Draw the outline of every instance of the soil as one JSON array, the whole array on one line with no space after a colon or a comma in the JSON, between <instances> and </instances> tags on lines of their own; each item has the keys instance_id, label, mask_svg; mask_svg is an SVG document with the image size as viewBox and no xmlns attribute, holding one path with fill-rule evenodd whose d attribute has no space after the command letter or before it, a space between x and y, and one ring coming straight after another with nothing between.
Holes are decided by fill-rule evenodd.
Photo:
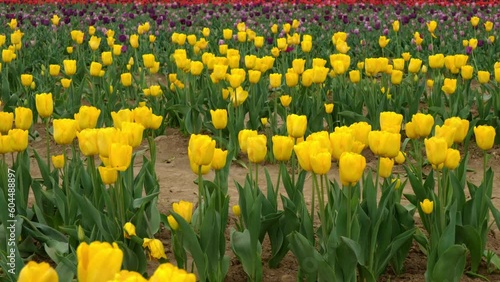
<instances>
[{"instance_id":1,"label":"soil","mask_svg":"<svg viewBox=\"0 0 500 282\"><path fill-rule=\"evenodd\" d=\"M188 136L184 136L178 129L167 129L166 134L156 138L157 148L157 156L156 171L159 179L161 192L158 203L160 212L167 214L172 207L172 203L182 200L197 202L197 187L194 181L197 176L191 171L187 154ZM297 281L298 262L290 251L286 256L277 269L270 269L267 263L271 254L270 244L267 237L263 244L262 260L263 264L263 281ZM426 258L415 243L405 263L405 273L399 276L395 275L390 268L378 281L424 281L424 275L426 267ZM492 156L489 163L494 172L493 189L493 195L492 199L495 206L500 208L500 146L496 145L490 152ZM482 179L482 152L471 143L468 180L476 184ZM230 206L238 203L238 193L234 185L234 180L242 184L248 171L239 165L233 163L230 170L229 188ZM227 254L232 258L226 281L246 281L246 275L241 264L228 247ZM34 129L40 133L40 137L30 143L31 148L36 149L41 155L45 156L45 130L41 124L36 124ZM500 232L494 224L489 235L488 248L500 256ZM168 258L174 258L170 248L170 233L163 228L158 237L164 242ZM500 281L500 272L487 273L485 264L483 264L480 273L485 276L491 281ZM277 179L278 165L264 164L260 169L267 168L272 179ZM304 192L306 202L310 204L311 196L311 182L309 178L305 185ZM365 152L367 159L367 166L373 169L376 165L376 160L373 155ZM331 166L330 179L338 179L338 169L335 164ZM33 177L41 176L37 169L36 161L32 158ZM471 278L464 275L462 281L483 281L478 278ZM52 143L52 152L61 152L62 148ZM404 169L400 166L394 166L394 173L403 173ZM145 154L150 154L147 150L147 141L137 151L143 150ZM137 157L134 166L141 167L141 157ZM151 272L157 267L157 263L151 261L150 268ZM204 177L211 180L215 177L213 171ZM265 180L263 176L259 181L260 186L265 188ZM408 184L404 189L408 193L412 193L411 188ZM230 218L230 224L234 225L235 217Z\"/></svg>"}]
</instances>

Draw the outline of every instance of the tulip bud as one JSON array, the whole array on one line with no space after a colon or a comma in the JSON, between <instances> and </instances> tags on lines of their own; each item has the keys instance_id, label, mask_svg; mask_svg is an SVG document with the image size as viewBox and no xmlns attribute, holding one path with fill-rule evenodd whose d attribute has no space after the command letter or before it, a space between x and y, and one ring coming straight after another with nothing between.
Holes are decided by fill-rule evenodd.
<instances>
[{"instance_id":1,"label":"tulip bud","mask_svg":"<svg viewBox=\"0 0 500 282\"><path fill-rule=\"evenodd\" d=\"M419 203L422 210L425 214L431 214L433 211L433 205L434 203L428 199L424 199L424 201Z\"/></svg>"},{"instance_id":2,"label":"tulip bud","mask_svg":"<svg viewBox=\"0 0 500 282\"><path fill-rule=\"evenodd\" d=\"M491 126L483 125L478 126L474 127L474 133L476 141L477 144L480 149L485 150L489 150L493 147L496 133L495 128Z\"/></svg>"},{"instance_id":3,"label":"tulip bud","mask_svg":"<svg viewBox=\"0 0 500 282\"><path fill-rule=\"evenodd\" d=\"M366 166L366 161L365 157L359 154L349 152L345 152L345 153L341 155L339 162L339 170L340 178L342 185L347 186L354 185L360 180L363 175L364 170Z\"/></svg>"}]
</instances>

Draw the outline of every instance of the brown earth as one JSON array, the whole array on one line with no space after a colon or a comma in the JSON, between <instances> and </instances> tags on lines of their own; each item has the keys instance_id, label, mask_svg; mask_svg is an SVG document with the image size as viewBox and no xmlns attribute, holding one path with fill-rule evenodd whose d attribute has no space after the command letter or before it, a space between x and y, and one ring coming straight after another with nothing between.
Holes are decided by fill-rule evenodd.
<instances>
[{"instance_id":1,"label":"brown earth","mask_svg":"<svg viewBox=\"0 0 500 282\"><path fill-rule=\"evenodd\" d=\"M161 191L158 203L160 212L168 214L173 202L184 200L196 202L198 198L197 193L197 186L194 182L196 175L191 171L187 154L188 137L183 135L176 129L167 129L166 134L156 138L157 148L157 158L156 171L159 179ZM269 241L266 239L263 244L263 281L297 281L298 264L293 254L288 253L277 269L270 269L267 264L271 254ZM426 265L426 258L415 243L405 263L405 273L397 278L390 269L379 281L424 281L424 276ZM491 151L492 157L489 162L495 174L493 183L493 202L495 206L500 208L500 149L498 145ZM243 183L247 170L239 165L233 164L230 170L229 188L230 204L234 206L238 201L238 194L233 181ZM480 150L471 146L471 156L469 162L470 171L468 175L468 180L477 184L482 179L482 156ZM246 281L246 275L241 264L228 247L228 254L231 258L231 264L226 281ZM489 235L488 248L500 256L500 233L494 224ZM41 155L45 155L45 143L44 139L45 131L42 125L38 124L34 127L40 134L41 138L29 143L32 148L37 150ZM170 235L164 228L159 235L166 247L168 257L173 258L170 248ZM260 169L266 168L274 181L277 177L278 166L270 164L264 164ZM481 268L481 274L486 276L491 281L500 281L500 271L492 274L487 274L485 264ZM306 202L310 204L311 196L311 182L309 178L304 189ZM368 165L372 170L376 165L374 156L366 153ZM330 179L338 179L338 168L334 164L330 173ZM37 170L36 161L32 158L32 172L34 177L41 176ZM52 152L61 152L62 148L52 143ZM400 166L395 166L394 173L403 173L404 169ZM148 155L146 142L139 150ZM265 187L265 180L263 176L258 180L261 187ZM462 281L483 281L464 276ZM213 171L204 177L211 180L214 176ZM150 270L156 269L157 263L151 262ZM405 188L405 192L411 193L411 188L408 184ZM136 161L135 166L141 167L140 161ZM231 225L235 219L231 217ZM142 160L139 156L136 160Z\"/></svg>"}]
</instances>

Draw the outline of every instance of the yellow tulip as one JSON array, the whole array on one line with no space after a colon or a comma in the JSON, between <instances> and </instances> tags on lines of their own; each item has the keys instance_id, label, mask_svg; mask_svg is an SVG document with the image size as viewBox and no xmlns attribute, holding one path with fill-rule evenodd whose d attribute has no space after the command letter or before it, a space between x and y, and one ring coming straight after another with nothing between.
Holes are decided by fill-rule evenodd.
<instances>
[{"instance_id":1,"label":"yellow tulip","mask_svg":"<svg viewBox=\"0 0 500 282\"><path fill-rule=\"evenodd\" d=\"M364 170L366 166L366 161L365 157L359 154L349 152L345 152L345 153L341 155L339 162L339 170L340 178L342 185L347 186L354 185L360 180L363 175Z\"/></svg>"},{"instance_id":2,"label":"yellow tulip","mask_svg":"<svg viewBox=\"0 0 500 282\"><path fill-rule=\"evenodd\" d=\"M234 107L237 107L244 103L248 97L248 91L242 90L244 89L240 86L234 91L230 91L230 95L231 95L230 99Z\"/></svg>"},{"instance_id":3,"label":"yellow tulip","mask_svg":"<svg viewBox=\"0 0 500 282\"><path fill-rule=\"evenodd\" d=\"M13 152L12 145L12 141L11 136L5 135L0 135L0 154L4 154L11 153Z\"/></svg>"},{"instance_id":4,"label":"yellow tulip","mask_svg":"<svg viewBox=\"0 0 500 282\"><path fill-rule=\"evenodd\" d=\"M393 70L391 74L391 83L395 85L399 85L401 82L403 78L403 72L399 70Z\"/></svg>"},{"instance_id":5,"label":"yellow tulip","mask_svg":"<svg viewBox=\"0 0 500 282\"><path fill-rule=\"evenodd\" d=\"M94 241L90 245L83 241L78 247L77 250L78 263L77 264L78 282L104 282L114 278L115 274L119 272L122 265L123 257L123 252L116 243L111 244L106 242L100 242Z\"/></svg>"},{"instance_id":6,"label":"yellow tulip","mask_svg":"<svg viewBox=\"0 0 500 282\"><path fill-rule=\"evenodd\" d=\"M431 34L434 34L435 30L436 29L438 25L436 21L433 20L431 21L427 23L426 23L428 30Z\"/></svg>"},{"instance_id":7,"label":"yellow tulip","mask_svg":"<svg viewBox=\"0 0 500 282\"><path fill-rule=\"evenodd\" d=\"M414 58L410 59L410 62L408 66L408 71L415 74L419 72L422 64L422 60Z\"/></svg>"},{"instance_id":8,"label":"yellow tulip","mask_svg":"<svg viewBox=\"0 0 500 282\"><path fill-rule=\"evenodd\" d=\"M139 38L137 34L134 34L130 35L129 41L132 48L137 49L139 46Z\"/></svg>"},{"instance_id":9,"label":"yellow tulip","mask_svg":"<svg viewBox=\"0 0 500 282\"><path fill-rule=\"evenodd\" d=\"M225 167L227 158L228 151L227 150L223 150L219 148L216 148L214 151L214 155L211 164L212 169L217 170L223 169Z\"/></svg>"},{"instance_id":10,"label":"yellow tulip","mask_svg":"<svg viewBox=\"0 0 500 282\"><path fill-rule=\"evenodd\" d=\"M193 173L197 175L198 175L200 167L201 167L201 174L203 175L208 174L211 170L211 164L207 165L204 165L200 166L195 163L192 161L190 161L190 167ZM188 151L188 157L192 156L191 155L190 151Z\"/></svg>"},{"instance_id":11,"label":"yellow tulip","mask_svg":"<svg viewBox=\"0 0 500 282\"><path fill-rule=\"evenodd\" d=\"M108 185L114 184L117 181L118 173L117 169L108 167L100 166L99 165L98 169L100 176L102 180L103 184Z\"/></svg>"},{"instance_id":12,"label":"yellow tulip","mask_svg":"<svg viewBox=\"0 0 500 282\"><path fill-rule=\"evenodd\" d=\"M276 88L281 86L281 84L282 74L276 73L272 73L274 74L270 74L269 79L270 77L270 85L272 88Z\"/></svg>"},{"instance_id":13,"label":"yellow tulip","mask_svg":"<svg viewBox=\"0 0 500 282\"><path fill-rule=\"evenodd\" d=\"M310 157L310 161L312 170L315 174L319 175L323 175L327 174L331 167L331 162L332 157L330 153L331 152L324 151L322 152L317 152L316 154L312 154Z\"/></svg>"},{"instance_id":14,"label":"yellow tulip","mask_svg":"<svg viewBox=\"0 0 500 282\"><path fill-rule=\"evenodd\" d=\"M434 211L433 210L434 203L428 199L424 199L424 201L419 203L422 210L425 214L430 214Z\"/></svg>"},{"instance_id":15,"label":"yellow tulip","mask_svg":"<svg viewBox=\"0 0 500 282\"><path fill-rule=\"evenodd\" d=\"M366 122L357 122L352 124L348 127L351 129L351 133L354 137L355 140L360 142L365 145L368 145L368 137L369 133L372 129L371 125Z\"/></svg>"},{"instance_id":16,"label":"yellow tulip","mask_svg":"<svg viewBox=\"0 0 500 282\"><path fill-rule=\"evenodd\" d=\"M142 124L138 123L128 122L123 122L122 125L122 132L128 135L128 145L132 146L132 148L136 148L141 145L143 137L143 133L145 128Z\"/></svg>"},{"instance_id":17,"label":"yellow tulip","mask_svg":"<svg viewBox=\"0 0 500 282\"><path fill-rule=\"evenodd\" d=\"M279 38L277 39L277 43L276 47L281 51L282 51L286 50L288 46L287 47L287 42L286 38Z\"/></svg>"},{"instance_id":18,"label":"yellow tulip","mask_svg":"<svg viewBox=\"0 0 500 282\"><path fill-rule=\"evenodd\" d=\"M304 72L305 62L307 62L303 59L294 59L292 62L292 67L295 73L299 74L299 75L303 73Z\"/></svg>"},{"instance_id":19,"label":"yellow tulip","mask_svg":"<svg viewBox=\"0 0 500 282\"><path fill-rule=\"evenodd\" d=\"M434 80L430 79L427 79L426 82L427 87L432 88L433 88L434 84Z\"/></svg>"},{"instance_id":20,"label":"yellow tulip","mask_svg":"<svg viewBox=\"0 0 500 282\"><path fill-rule=\"evenodd\" d=\"M483 125L478 126L474 127L474 133L476 141L477 144L480 149L485 150L489 150L493 147L496 133L495 128L491 126Z\"/></svg>"},{"instance_id":21,"label":"yellow tulip","mask_svg":"<svg viewBox=\"0 0 500 282\"><path fill-rule=\"evenodd\" d=\"M93 129L89 128L83 130L79 132L77 132L77 136L80 150L84 156L91 156L98 155L99 153L97 138L99 130L97 129Z\"/></svg>"},{"instance_id":22,"label":"yellow tulip","mask_svg":"<svg viewBox=\"0 0 500 282\"><path fill-rule=\"evenodd\" d=\"M429 58L429 64L430 68L435 69L441 68L444 67L445 61L444 57L445 58L443 54L437 54L433 55L430 55Z\"/></svg>"},{"instance_id":23,"label":"yellow tulip","mask_svg":"<svg viewBox=\"0 0 500 282\"><path fill-rule=\"evenodd\" d=\"M20 107L16 107L14 111L15 113L15 120L14 120L16 128L25 130L29 130L32 124L33 118L33 114L31 109L29 108ZM0 111L0 120L2 121L2 125L5 125L4 121L1 117L2 113ZM0 132L4 132L6 131L2 129L4 128L0 128ZM8 121L5 122L8 124Z\"/></svg>"},{"instance_id":24,"label":"yellow tulip","mask_svg":"<svg viewBox=\"0 0 500 282\"><path fill-rule=\"evenodd\" d=\"M131 236L136 236L136 228L134 224L130 222L126 222L123 227L124 233L124 237L130 239Z\"/></svg>"},{"instance_id":25,"label":"yellow tulip","mask_svg":"<svg viewBox=\"0 0 500 282\"><path fill-rule=\"evenodd\" d=\"M8 49L4 49L3 51L2 49L2 61L5 63L10 63L14 58L15 54L12 50Z\"/></svg>"},{"instance_id":26,"label":"yellow tulip","mask_svg":"<svg viewBox=\"0 0 500 282\"><path fill-rule=\"evenodd\" d=\"M210 110L212 121L213 124L216 129L222 129L226 128L227 124L228 117L227 114L227 110L225 109L217 109L214 111L215 110Z\"/></svg>"},{"instance_id":27,"label":"yellow tulip","mask_svg":"<svg viewBox=\"0 0 500 282\"><path fill-rule=\"evenodd\" d=\"M50 64L49 67L49 74L54 77L59 75L60 71L60 65L52 64Z\"/></svg>"},{"instance_id":28,"label":"yellow tulip","mask_svg":"<svg viewBox=\"0 0 500 282\"><path fill-rule=\"evenodd\" d=\"M225 40L229 40L232 39L233 34L233 30L229 29L223 29L223 37Z\"/></svg>"},{"instance_id":29,"label":"yellow tulip","mask_svg":"<svg viewBox=\"0 0 500 282\"><path fill-rule=\"evenodd\" d=\"M476 17L478 16L474 16L472 17L471 17L470 21L472 26L475 27L479 24L480 18Z\"/></svg>"},{"instance_id":30,"label":"yellow tulip","mask_svg":"<svg viewBox=\"0 0 500 282\"><path fill-rule=\"evenodd\" d=\"M325 107L325 111L327 114L331 114L332 113L334 108L334 104L332 103L325 103L324 106Z\"/></svg>"},{"instance_id":31,"label":"yellow tulip","mask_svg":"<svg viewBox=\"0 0 500 282\"><path fill-rule=\"evenodd\" d=\"M233 207L232 205L232 210L234 215L237 217L239 217L241 214L241 209L239 205L234 205Z\"/></svg>"},{"instance_id":32,"label":"yellow tulip","mask_svg":"<svg viewBox=\"0 0 500 282\"><path fill-rule=\"evenodd\" d=\"M121 55L122 45L116 44L114 44L112 48L113 50L113 54L114 56L118 56Z\"/></svg>"},{"instance_id":33,"label":"yellow tulip","mask_svg":"<svg viewBox=\"0 0 500 282\"><path fill-rule=\"evenodd\" d=\"M76 136L77 130L77 121L73 119L56 119L54 120L53 121L53 133L55 142L60 145L67 145L71 144Z\"/></svg>"},{"instance_id":34,"label":"yellow tulip","mask_svg":"<svg viewBox=\"0 0 500 282\"><path fill-rule=\"evenodd\" d=\"M294 138L298 138L303 137L307 128L307 117L304 115L298 115L292 114L287 116L287 129L288 135L293 137Z\"/></svg>"},{"instance_id":35,"label":"yellow tulip","mask_svg":"<svg viewBox=\"0 0 500 282\"><path fill-rule=\"evenodd\" d=\"M394 159L390 158L382 158L384 157L380 158L380 164L378 172L380 177L385 178L387 178L391 176L393 167L394 165Z\"/></svg>"},{"instance_id":36,"label":"yellow tulip","mask_svg":"<svg viewBox=\"0 0 500 282\"><path fill-rule=\"evenodd\" d=\"M352 130L349 130L344 132L338 131L332 132L329 136L332 155L332 156L335 160L339 160L341 156L344 152L352 152L352 150L354 143L355 139L353 135L352 134Z\"/></svg>"},{"instance_id":37,"label":"yellow tulip","mask_svg":"<svg viewBox=\"0 0 500 282\"><path fill-rule=\"evenodd\" d=\"M382 131L385 131L393 133L399 133L401 129L401 127L403 116L394 112L381 112L380 115L380 126Z\"/></svg>"},{"instance_id":38,"label":"yellow tulip","mask_svg":"<svg viewBox=\"0 0 500 282\"><path fill-rule=\"evenodd\" d=\"M131 86L132 82L132 77L131 73L122 73L120 77L121 78L121 82L123 86L127 87Z\"/></svg>"},{"instance_id":39,"label":"yellow tulip","mask_svg":"<svg viewBox=\"0 0 500 282\"><path fill-rule=\"evenodd\" d=\"M30 74L21 74L21 84L26 87L28 87L32 84L33 80L33 76Z\"/></svg>"},{"instance_id":40,"label":"yellow tulip","mask_svg":"<svg viewBox=\"0 0 500 282\"><path fill-rule=\"evenodd\" d=\"M173 231L174 231L178 230L179 226L178 223L172 215L168 215L170 216L167 216L167 220L169 225Z\"/></svg>"},{"instance_id":41,"label":"yellow tulip","mask_svg":"<svg viewBox=\"0 0 500 282\"><path fill-rule=\"evenodd\" d=\"M54 167L54 168L59 169L63 168L65 163L65 160L64 155L60 154L62 155L54 155L51 157L52 163Z\"/></svg>"},{"instance_id":42,"label":"yellow tulip","mask_svg":"<svg viewBox=\"0 0 500 282\"><path fill-rule=\"evenodd\" d=\"M390 41L390 39L387 39L386 36L380 36L379 39L378 44L379 42L379 46L382 48L385 48Z\"/></svg>"},{"instance_id":43,"label":"yellow tulip","mask_svg":"<svg viewBox=\"0 0 500 282\"><path fill-rule=\"evenodd\" d=\"M123 122L133 122L134 120L134 112L129 109L123 109L117 112L111 112L111 116L113 120L114 127L120 129Z\"/></svg>"},{"instance_id":44,"label":"yellow tulip","mask_svg":"<svg viewBox=\"0 0 500 282\"><path fill-rule=\"evenodd\" d=\"M188 152L190 152L190 161L198 166L209 165L212 161L214 153L216 143L209 135L204 135L192 134L190 138L188 148Z\"/></svg>"},{"instance_id":45,"label":"yellow tulip","mask_svg":"<svg viewBox=\"0 0 500 282\"><path fill-rule=\"evenodd\" d=\"M98 49L100 45L101 41L101 38L95 36L91 36L91 37L89 41L89 45L90 49L94 51Z\"/></svg>"},{"instance_id":46,"label":"yellow tulip","mask_svg":"<svg viewBox=\"0 0 500 282\"><path fill-rule=\"evenodd\" d=\"M312 41L302 41L301 44L301 48L304 53L309 53L311 51L312 47Z\"/></svg>"},{"instance_id":47,"label":"yellow tulip","mask_svg":"<svg viewBox=\"0 0 500 282\"><path fill-rule=\"evenodd\" d=\"M310 159L311 155L317 154L321 149L320 147L320 143L318 141L310 140L309 141L305 141L300 143L296 145L294 145L294 151L297 157L299 164L303 170L308 171L312 171L311 161Z\"/></svg>"},{"instance_id":48,"label":"yellow tulip","mask_svg":"<svg viewBox=\"0 0 500 282\"><path fill-rule=\"evenodd\" d=\"M102 52L101 54L101 58L104 66L109 66L111 65L113 61L112 52L108 51L106 52Z\"/></svg>"},{"instance_id":49,"label":"yellow tulip","mask_svg":"<svg viewBox=\"0 0 500 282\"><path fill-rule=\"evenodd\" d=\"M458 54L454 56L454 63L455 67L459 69L466 65L466 64L468 60L468 55Z\"/></svg>"},{"instance_id":50,"label":"yellow tulip","mask_svg":"<svg viewBox=\"0 0 500 282\"><path fill-rule=\"evenodd\" d=\"M265 159L267 152L267 138L265 135L261 134L260 135L249 137L247 139L247 153L249 161L253 163L260 163L265 160Z\"/></svg>"},{"instance_id":51,"label":"yellow tulip","mask_svg":"<svg viewBox=\"0 0 500 282\"><path fill-rule=\"evenodd\" d=\"M409 52L405 52L401 54L403 59L404 59L405 62L409 61L411 57L411 54Z\"/></svg>"},{"instance_id":52,"label":"yellow tulip","mask_svg":"<svg viewBox=\"0 0 500 282\"><path fill-rule=\"evenodd\" d=\"M143 244L142 246L147 249L148 249L149 256L151 260L151 258L158 259L162 258L167 259L165 252L163 243L158 239L143 238Z\"/></svg>"},{"instance_id":53,"label":"yellow tulip","mask_svg":"<svg viewBox=\"0 0 500 282\"><path fill-rule=\"evenodd\" d=\"M446 142L448 147L451 147L455 139L456 131L457 130L455 127L447 125L443 125L441 126L437 125L435 128L435 136L443 138Z\"/></svg>"},{"instance_id":54,"label":"yellow tulip","mask_svg":"<svg viewBox=\"0 0 500 282\"><path fill-rule=\"evenodd\" d=\"M8 131L8 135L11 139L11 141L12 151L17 152L21 152L25 150L28 146L28 132L27 130L17 129L12 129Z\"/></svg>"},{"instance_id":55,"label":"yellow tulip","mask_svg":"<svg viewBox=\"0 0 500 282\"><path fill-rule=\"evenodd\" d=\"M448 95L454 94L456 90L457 79L453 79L445 78L444 81L443 85L441 89L444 92Z\"/></svg>"},{"instance_id":56,"label":"yellow tulip","mask_svg":"<svg viewBox=\"0 0 500 282\"><path fill-rule=\"evenodd\" d=\"M145 279L140 273L132 271L124 270L119 271L121 272L116 273L114 278L113 279L108 281L109 282L121 282L126 281L141 282L145 282L149 281Z\"/></svg>"},{"instance_id":57,"label":"yellow tulip","mask_svg":"<svg viewBox=\"0 0 500 282\"><path fill-rule=\"evenodd\" d=\"M461 74L462 78L466 80L470 80L472 78L473 72L473 66L467 65L461 67Z\"/></svg>"},{"instance_id":58,"label":"yellow tulip","mask_svg":"<svg viewBox=\"0 0 500 282\"><path fill-rule=\"evenodd\" d=\"M254 84L258 83L261 77L261 72L257 70L249 70L248 72L249 82L253 84Z\"/></svg>"},{"instance_id":59,"label":"yellow tulip","mask_svg":"<svg viewBox=\"0 0 500 282\"><path fill-rule=\"evenodd\" d=\"M317 84L321 84L325 81L329 71L329 69L325 67L314 66L312 70L312 78L313 82Z\"/></svg>"},{"instance_id":60,"label":"yellow tulip","mask_svg":"<svg viewBox=\"0 0 500 282\"><path fill-rule=\"evenodd\" d=\"M285 75L285 77L286 83L288 87L293 87L297 85L298 83L299 78L299 74L298 74L293 71L291 72L287 72Z\"/></svg>"},{"instance_id":61,"label":"yellow tulip","mask_svg":"<svg viewBox=\"0 0 500 282\"><path fill-rule=\"evenodd\" d=\"M42 282L58 282L59 278L57 273L48 263L44 262L38 263L34 261L30 261L22 268L17 281L20 282L29 282L33 281Z\"/></svg>"},{"instance_id":62,"label":"yellow tulip","mask_svg":"<svg viewBox=\"0 0 500 282\"><path fill-rule=\"evenodd\" d=\"M184 269L180 269L173 265L169 263L165 263L160 265L155 271L153 275L149 281L152 282L175 281L192 282L196 282L196 276L191 273L187 273Z\"/></svg>"},{"instance_id":63,"label":"yellow tulip","mask_svg":"<svg viewBox=\"0 0 500 282\"><path fill-rule=\"evenodd\" d=\"M394 22L393 20L392 27L393 27L393 31L398 32L399 32L400 27L400 23L399 20L395 20Z\"/></svg>"},{"instance_id":64,"label":"yellow tulip","mask_svg":"<svg viewBox=\"0 0 500 282\"><path fill-rule=\"evenodd\" d=\"M66 59L62 61L64 62L63 63L64 69L66 75L70 76L75 74L77 70L77 67L76 60L70 60Z\"/></svg>"},{"instance_id":65,"label":"yellow tulip","mask_svg":"<svg viewBox=\"0 0 500 282\"><path fill-rule=\"evenodd\" d=\"M173 211L181 216L186 222L191 223L193 210L193 204L192 202L184 201L181 200L181 201L174 203L173 204Z\"/></svg>"},{"instance_id":66,"label":"yellow tulip","mask_svg":"<svg viewBox=\"0 0 500 282\"><path fill-rule=\"evenodd\" d=\"M153 114L151 118L150 129L157 130L161 126L163 121L163 117L162 116L158 116Z\"/></svg>"},{"instance_id":67,"label":"yellow tulip","mask_svg":"<svg viewBox=\"0 0 500 282\"><path fill-rule=\"evenodd\" d=\"M398 156L393 160L398 164L402 164L406 161L406 157L405 152L404 154L401 150L398 154Z\"/></svg>"},{"instance_id":68,"label":"yellow tulip","mask_svg":"<svg viewBox=\"0 0 500 282\"><path fill-rule=\"evenodd\" d=\"M280 97L280 101L282 106L285 107L289 107L289 105L290 105L292 101L292 97L289 95L283 95L281 96Z\"/></svg>"},{"instance_id":69,"label":"yellow tulip","mask_svg":"<svg viewBox=\"0 0 500 282\"><path fill-rule=\"evenodd\" d=\"M64 87L62 88L66 88L66 89L70 87L72 81L73 80L64 78L62 79L61 80L61 85Z\"/></svg>"},{"instance_id":70,"label":"yellow tulip","mask_svg":"<svg viewBox=\"0 0 500 282\"><path fill-rule=\"evenodd\" d=\"M80 107L79 112L79 113L74 114L74 119L77 120L78 124L78 129L81 130L88 128L95 128L101 111L95 107L91 106L85 106L85 105Z\"/></svg>"},{"instance_id":71,"label":"yellow tulip","mask_svg":"<svg viewBox=\"0 0 500 282\"><path fill-rule=\"evenodd\" d=\"M444 167L445 167L451 170L455 169L459 165L460 161L460 153L458 150L450 148L448 148L446 152L446 157L444 163Z\"/></svg>"},{"instance_id":72,"label":"yellow tulip","mask_svg":"<svg viewBox=\"0 0 500 282\"><path fill-rule=\"evenodd\" d=\"M471 47L473 51L474 50L477 48L478 44L478 40L475 38L471 38L469 41L469 45L468 43L469 47Z\"/></svg>"},{"instance_id":73,"label":"yellow tulip","mask_svg":"<svg viewBox=\"0 0 500 282\"><path fill-rule=\"evenodd\" d=\"M191 74L197 76L201 75L202 72L204 67L202 62L198 61L192 61L190 65L190 70Z\"/></svg>"},{"instance_id":74,"label":"yellow tulip","mask_svg":"<svg viewBox=\"0 0 500 282\"><path fill-rule=\"evenodd\" d=\"M131 165L132 151L133 150L132 146L118 143L112 143L109 149L109 161L110 167L114 168L119 171L125 171Z\"/></svg>"},{"instance_id":75,"label":"yellow tulip","mask_svg":"<svg viewBox=\"0 0 500 282\"><path fill-rule=\"evenodd\" d=\"M6 133L10 130L11 130L13 125L14 119L14 113L8 112L0 112L0 132Z\"/></svg>"},{"instance_id":76,"label":"yellow tulip","mask_svg":"<svg viewBox=\"0 0 500 282\"><path fill-rule=\"evenodd\" d=\"M279 161L287 161L290 159L294 145L294 143L293 139L287 136L278 136L276 135L272 137L273 149L273 154L276 160Z\"/></svg>"},{"instance_id":77,"label":"yellow tulip","mask_svg":"<svg viewBox=\"0 0 500 282\"><path fill-rule=\"evenodd\" d=\"M393 133L385 131L370 131L368 135L368 141L370 149L373 153L381 157L396 158L400 150L401 135L398 133Z\"/></svg>"},{"instance_id":78,"label":"yellow tulip","mask_svg":"<svg viewBox=\"0 0 500 282\"><path fill-rule=\"evenodd\" d=\"M306 69L302 74L301 80L301 84L306 87L308 87L312 85L313 81L313 76L314 74L313 69Z\"/></svg>"},{"instance_id":79,"label":"yellow tulip","mask_svg":"<svg viewBox=\"0 0 500 282\"><path fill-rule=\"evenodd\" d=\"M444 125L451 126L455 128L456 129L453 142L456 143L462 143L466 136L469 130L469 121L466 119L462 119L458 117L453 117L449 118L444 121Z\"/></svg>"},{"instance_id":80,"label":"yellow tulip","mask_svg":"<svg viewBox=\"0 0 500 282\"><path fill-rule=\"evenodd\" d=\"M413 139L417 139L420 137L417 133L416 130L416 125L414 122L410 121L411 122L406 123L405 128L405 133L408 138Z\"/></svg>"},{"instance_id":81,"label":"yellow tulip","mask_svg":"<svg viewBox=\"0 0 500 282\"><path fill-rule=\"evenodd\" d=\"M416 113L418 114L413 115L412 119L412 123L416 126L415 127L414 129L416 134L420 137L427 137L430 133L434 124L434 119L432 115L428 114Z\"/></svg>"},{"instance_id":82,"label":"yellow tulip","mask_svg":"<svg viewBox=\"0 0 500 282\"><path fill-rule=\"evenodd\" d=\"M490 78L490 73L487 71L478 71L478 75L477 73L479 83L484 84L489 82Z\"/></svg>"},{"instance_id":83,"label":"yellow tulip","mask_svg":"<svg viewBox=\"0 0 500 282\"><path fill-rule=\"evenodd\" d=\"M360 80L361 79L360 75L360 71L358 70L351 70L349 73L349 78L352 83L358 83Z\"/></svg>"},{"instance_id":84,"label":"yellow tulip","mask_svg":"<svg viewBox=\"0 0 500 282\"><path fill-rule=\"evenodd\" d=\"M437 167L442 164L443 164L446 158L446 154L448 147L447 143L445 139L440 137L432 137L429 139L424 139L424 142L426 151L426 155L429 162L431 164L436 167Z\"/></svg>"}]
</instances>

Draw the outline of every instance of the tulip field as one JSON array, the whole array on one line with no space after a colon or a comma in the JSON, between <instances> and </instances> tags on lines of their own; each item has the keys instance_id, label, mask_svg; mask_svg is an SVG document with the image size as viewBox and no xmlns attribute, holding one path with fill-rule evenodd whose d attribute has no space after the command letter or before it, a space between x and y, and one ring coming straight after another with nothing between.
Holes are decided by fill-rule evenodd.
<instances>
[{"instance_id":1,"label":"tulip field","mask_svg":"<svg viewBox=\"0 0 500 282\"><path fill-rule=\"evenodd\" d=\"M42 282L185 281L500 281L500 4L495 1L396 0L280 1L26 1L0 0L0 281Z\"/></svg>"}]
</instances>

